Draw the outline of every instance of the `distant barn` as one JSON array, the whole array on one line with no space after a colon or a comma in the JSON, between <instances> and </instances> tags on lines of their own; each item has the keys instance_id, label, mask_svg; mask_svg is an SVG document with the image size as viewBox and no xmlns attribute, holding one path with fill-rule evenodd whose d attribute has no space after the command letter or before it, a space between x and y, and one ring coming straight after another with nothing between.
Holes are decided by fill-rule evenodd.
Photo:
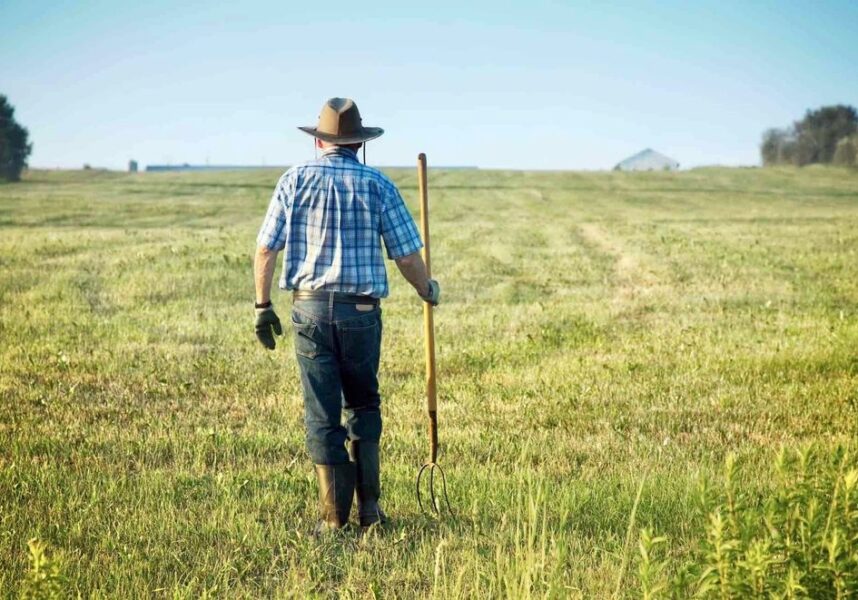
<instances>
[{"instance_id":1,"label":"distant barn","mask_svg":"<svg viewBox=\"0 0 858 600\"><path fill-rule=\"evenodd\" d=\"M673 171L679 169L679 163L675 160L649 148L648 148L618 163L613 170L622 171Z\"/></svg>"}]
</instances>

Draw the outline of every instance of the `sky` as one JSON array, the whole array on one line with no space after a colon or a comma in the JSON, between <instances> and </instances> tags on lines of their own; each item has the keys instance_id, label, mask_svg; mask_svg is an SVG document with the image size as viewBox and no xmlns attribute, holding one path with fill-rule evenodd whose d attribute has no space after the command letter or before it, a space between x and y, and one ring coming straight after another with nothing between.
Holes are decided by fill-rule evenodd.
<instances>
[{"instance_id":1,"label":"sky","mask_svg":"<svg viewBox=\"0 0 858 600\"><path fill-rule=\"evenodd\" d=\"M289 165L313 157L312 139L295 127L315 124L322 104L331 96L352 97L358 104L365 124L385 128L385 135L367 146L369 165L413 165L418 152L427 152L430 164L523 169L606 169L647 146L677 159L682 166L758 164L760 135L766 128L790 125L808 109L838 103L858 105L858 2L721 1L717 2L486 2L357 2L319 1L235 2L0 0L0 90L16 108L16 119L29 129L34 146L29 165L42 168L125 167L130 158L144 164L196 164Z\"/></svg>"}]
</instances>

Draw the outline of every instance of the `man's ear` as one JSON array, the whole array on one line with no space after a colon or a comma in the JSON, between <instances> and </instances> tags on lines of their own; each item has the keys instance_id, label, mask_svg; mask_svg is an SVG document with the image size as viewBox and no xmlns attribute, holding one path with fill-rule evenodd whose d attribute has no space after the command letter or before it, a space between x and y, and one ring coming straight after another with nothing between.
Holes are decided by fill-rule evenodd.
<instances>
[{"instance_id":1,"label":"man's ear","mask_svg":"<svg viewBox=\"0 0 858 600\"><path fill-rule=\"evenodd\" d=\"M322 140L318 138L315 138L315 147L319 149L323 149L324 148Z\"/></svg>"}]
</instances>

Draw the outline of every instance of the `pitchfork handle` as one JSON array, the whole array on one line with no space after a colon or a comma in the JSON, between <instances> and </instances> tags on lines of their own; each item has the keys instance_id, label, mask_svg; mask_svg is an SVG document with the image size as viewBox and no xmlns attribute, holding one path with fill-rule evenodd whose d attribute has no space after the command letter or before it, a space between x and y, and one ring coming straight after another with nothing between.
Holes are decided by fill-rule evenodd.
<instances>
[{"instance_id":1,"label":"pitchfork handle","mask_svg":"<svg viewBox=\"0 0 858 600\"><path fill-rule=\"evenodd\" d=\"M436 382L433 306L429 303L424 302L424 336L425 344L427 407L429 422L430 446L430 462L435 463L437 456L438 440ZM422 252L423 259L426 267L427 276L431 277L431 263L428 204L427 165L425 153L420 153L418 157L418 180L420 200L420 213L421 229L424 246Z\"/></svg>"}]
</instances>

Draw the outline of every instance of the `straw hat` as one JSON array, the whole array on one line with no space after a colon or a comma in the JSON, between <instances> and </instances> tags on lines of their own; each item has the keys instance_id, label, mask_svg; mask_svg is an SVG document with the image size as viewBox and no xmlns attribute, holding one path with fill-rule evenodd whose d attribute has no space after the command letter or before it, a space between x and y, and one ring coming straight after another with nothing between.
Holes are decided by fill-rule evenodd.
<instances>
[{"instance_id":1,"label":"straw hat","mask_svg":"<svg viewBox=\"0 0 858 600\"><path fill-rule=\"evenodd\" d=\"M328 100L322 108L317 127L303 126L298 129L326 142L336 144L356 144L380 137L384 132L383 128L362 126L361 117L357 106L352 99L335 97Z\"/></svg>"}]
</instances>

